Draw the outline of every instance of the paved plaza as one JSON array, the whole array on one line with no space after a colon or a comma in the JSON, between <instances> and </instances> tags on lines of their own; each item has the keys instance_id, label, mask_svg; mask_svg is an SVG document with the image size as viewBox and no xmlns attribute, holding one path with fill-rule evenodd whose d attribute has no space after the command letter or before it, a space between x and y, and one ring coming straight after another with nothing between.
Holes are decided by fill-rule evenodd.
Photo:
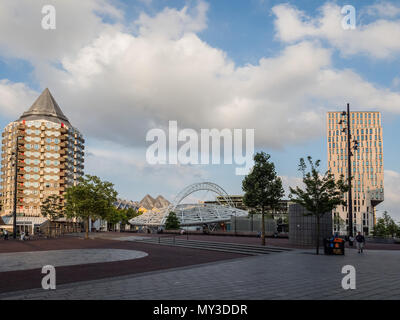
<instances>
[{"instance_id":1,"label":"paved plaza","mask_svg":"<svg viewBox=\"0 0 400 320\"><path fill-rule=\"evenodd\" d=\"M346 256L315 256L311 250L296 250L280 253L249 257L243 256L228 260L221 260L199 265L194 265L155 271L138 273L131 275L58 285L55 291L36 289L4 293L0 295L0 299L165 299L181 299L185 300L204 299L331 299L400 299L400 250L370 250L361 255L354 250L347 250ZM341 285L344 275L341 271L344 265L353 265L356 269L356 290L344 290ZM206 250L194 250L200 253ZM160 246L148 245L155 248ZM148 259L146 257L136 261Z\"/></svg>"},{"instance_id":2,"label":"paved plaza","mask_svg":"<svg viewBox=\"0 0 400 320\"><path fill-rule=\"evenodd\" d=\"M41 268L46 265L51 265L55 267L64 266L80 265L85 264L110 262L136 259L145 257L148 253L132 250L110 249L72 249L68 250L58 250L42 251L24 252L4 253L0 254L0 272L23 270L27 270Z\"/></svg>"}]
</instances>

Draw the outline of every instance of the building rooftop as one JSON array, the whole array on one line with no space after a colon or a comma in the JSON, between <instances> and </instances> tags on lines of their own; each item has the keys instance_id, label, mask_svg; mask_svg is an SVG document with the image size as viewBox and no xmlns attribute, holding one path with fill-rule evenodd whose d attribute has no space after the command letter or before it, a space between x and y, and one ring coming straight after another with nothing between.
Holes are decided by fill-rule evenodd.
<instances>
[{"instance_id":1,"label":"building rooftop","mask_svg":"<svg viewBox=\"0 0 400 320\"><path fill-rule=\"evenodd\" d=\"M61 109L54 98L50 92L48 88L46 88L29 109L28 111L24 112L22 116L19 119L20 121L25 120L42 120L42 119L58 123L64 123L70 125L68 118L64 115Z\"/></svg>"}]
</instances>

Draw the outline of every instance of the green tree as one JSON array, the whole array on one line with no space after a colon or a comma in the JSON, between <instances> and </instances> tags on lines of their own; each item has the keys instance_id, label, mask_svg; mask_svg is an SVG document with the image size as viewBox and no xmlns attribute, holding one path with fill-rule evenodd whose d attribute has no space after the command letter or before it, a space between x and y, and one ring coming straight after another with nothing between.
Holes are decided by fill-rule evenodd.
<instances>
[{"instance_id":1,"label":"green tree","mask_svg":"<svg viewBox=\"0 0 400 320\"><path fill-rule=\"evenodd\" d=\"M385 211L382 217L378 219L376 225L374 226L373 235L377 237L389 237L398 236L400 233L400 226L396 225L395 221L390 216L387 211Z\"/></svg>"},{"instance_id":2,"label":"green tree","mask_svg":"<svg viewBox=\"0 0 400 320\"><path fill-rule=\"evenodd\" d=\"M62 198L58 195L50 195L45 199L40 207L41 209L41 214L45 217L49 217L49 221L54 221L65 216L65 213L64 206L62 202Z\"/></svg>"},{"instance_id":3,"label":"green tree","mask_svg":"<svg viewBox=\"0 0 400 320\"><path fill-rule=\"evenodd\" d=\"M313 163L312 159L309 155L308 160L310 167L310 171L306 173L307 167L306 162L302 157L300 160L299 171L303 172L303 181L305 188L304 190L298 187L298 186L294 189L290 187L290 193L289 197L295 202L303 206L309 213L308 215L312 215L316 217L316 254L319 255L320 235L320 219L325 213L330 212L339 205L346 205L344 198L344 194L348 189L348 185L345 183L343 175L337 182L329 170L322 176L319 170L320 160Z\"/></svg>"},{"instance_id":4,"label":"green tree","mask_svg":"<svg viewBox=\"0 0 400 320\"><path fill-rule=\"evenodd\" d=\"M277 176L274 163L270 161L270 155L263 152L255 153L254 160L255 163L251 171L244 179L242 183L242 188L245 193L243 198L243 202L247 207L259 209L262 218L261 227L262 228L261 233L262 245L265 245L265 215L270 209L272 213L280 208L280 200L284 195L284 191L280 177Z\"/></svg>"},{"instance_id":5,"label":"green tree","mask_svg":"<svg viewBox=\"0 0 400 320\"><path fill-rule=\"evenodd\" d=\"M66 204L66 213L68 218L77 218L85 221L85 239L88 239L89 225L90 219L105 219L115 207L113 206L117 199L117 193L114 189L114 185L111 183L106 181L102 181L98 176L86 175L80 178L77 185L67 188L65 196Z\"/></svg>"},{"instance_id":6,"label":"green tree","mask_svg":"<svg viewBox=\"0 0 400 320\"><path fill-rule=\"evenodd\" d=\"M165 227L168 230L176 230L180 228L180 224L179 220L176 215L175 212L171 211L168 216L166 220Z\"/></svg>"},{"instance_id":7,"label":"green tree","mask_svg":"<svg viewBox=\"0 0 400 320\"><path fill-rule=\"evenodd\" d=\"M130 220L140 215L140 213L132 208L128 208L123 210L124 214L122 216L123 219L122 219L121 223L126 224L124 225L129 224L129 220Z\"/></svg>"},{"instance_id":8,"label":"green tree","mask_svg":"<svg viewBox=\"0 0 400 320\"><path fill-rule=\"evenodd\" d=\"M124 218L125 213L124 210L118 209L114 207L113 208L109 210L109 211L105 217L105 220L111 225L115 228L115 225L121 222Z\"/></svg>"}]
</instances>

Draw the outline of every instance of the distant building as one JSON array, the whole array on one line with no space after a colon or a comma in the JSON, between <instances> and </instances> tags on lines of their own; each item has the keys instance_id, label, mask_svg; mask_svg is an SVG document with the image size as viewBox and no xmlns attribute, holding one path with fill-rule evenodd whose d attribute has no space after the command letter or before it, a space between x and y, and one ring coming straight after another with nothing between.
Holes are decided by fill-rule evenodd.
<instances>
[{"instance_id":1,"label":"distant building","mask_svg":"<svg viewBox=\"0 0 400 320\"><path fill-rule=\"evenodd\" d=\"M351 130L352 139L359 141L359 146L358 150L352 151L354 155L352 159L352 173L353 179L352 183L353 215L354 232L360 231L368 235L372 232L375 222L376 217L375 210L376 206L384 200L384 178L383 155L382 122L381 114L378 112L350 112ZM342 131L346 124L340 124L341 116L341 112L327 112L327 135L328 167L337 179L342 175L347 179L348 175L348 159L346 134ZM348 210L347 206L340 206L333 211L334 223L334 231L343 234L347 234L349 221L348 216ZM347 200L347 194L345 194L345 200Z\"/></svg>"},{"instance_id":2,"label":"distant building","mask_svg":"<svg viewBox=\"0 0 400 320\"><path fill-rule=\"evenodd\" d=\"M17 215L21 217L41 217L40 205L49 195L58 195L63 197L66 187L75 185L79 177L83 176L84 162L84 140L79 130L72 126L68 119L63 113L48 89L45 89L29 109L17 120L12 122L6 126L2 134L1 199L2 208L0 216L11 215L14 209L15 156L18 136L17 193ZM24 221L26 226L29 221Z\"/></svg>"},{"instance_id":3,"label":"distant building","mask_svg":"<svg viewBox=\"0 0 400 320\"><path fill-rule=\"evenodd\" d=\"M118 209L133 209L137 211L139 208L139 203L134 201L127 200L121 199L117 199L117 202L114 203L114 206Z\"/></svg>"},{"instance_id":4,"label":"distant building","mask_svg":"<svg viewBox=\"0 0 400 320\"><path fill-rule=\"evenodd\" d=\"M274 210L268 210L268 214L272 215L278 226L278 232L286 232L288 225L288 218L289 206L293 203L289 200L281 200L280 203L279 208ZM233 203L236 208L250 212L260 213L258 209L252 208L247 207L243 202L243 195L229 195L229 198ZM225 197L217 196L215 201L205 201L206 204L214 204L229 205L224 198Z\"/></svg>"}]
</instances>

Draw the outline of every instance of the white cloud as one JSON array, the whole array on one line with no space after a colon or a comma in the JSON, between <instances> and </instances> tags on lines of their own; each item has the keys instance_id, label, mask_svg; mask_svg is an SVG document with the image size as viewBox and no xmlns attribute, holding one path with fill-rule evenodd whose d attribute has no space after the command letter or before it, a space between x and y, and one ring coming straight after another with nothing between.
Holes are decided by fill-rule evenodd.
<instances>
[{"instance_id":1,"label":"white cloud","mask_svg":"<svg viewBox=\"0 0 400 320\"><path fill-rule=\"evenodd\" d=\"M27 59L35 63L44 62L58 62L61 58L79 50L84 46L90 43L107 25L102 21L102 17L108 17L115 21L120 21L123 17L122 12L112 5L106 0L87 0L83 1L77 0L37 0L33 1L27 0L14 0L12 1L0 1L0 47L2 54L16 58ZM56 30L43 30L41 26L41 21L44 16L41 12L43 5L53 5L56 10Z\"/></svg>"},{"instance_id":2,"label":"white cloud","mask_svg":"<svg viewBox=\"0 0 400 320\"><path fill-rule=\"evenodd\" d=\"M274 56L264 57L256 64L237 67L225 52L206 43L198 34L207 26L207 4L201 1L194 7L188 6L179 10L167 8L152 17L144 14L131 23L136 26L135 33L119 23L123 15L106 0L89 0L78 13L74 10L75 0L58 2L60 22L57 26L57 36L38 29L40 25L32 15L41 5L28 1L17 0L0 4L0 47L5 49L0 54L28 59L34 67L34 75L42 87L49 87L65 114L88 137L94 137L105 144L100 148L87 149L99 160L86 159L89 166L106 175L115 175L119 181L126 181L125 191L129 189L129 182L138 183L144 179L157 185L167 182L174 190L171 195L191 182L208 176L201 166L193 177L193 167L148 167L144 160L146 131L154 127L165 128L170 120L177 120L180 128L255 128L257 147L281 147L306 141L324 134L325 110L342 106L350 101L354 110L358 108L400 113L400 92L378 87L364 79L353 70L335 68L332 59L333 50L322 46L319 41L304 40L305 36L320 38L330 34L332 41L339 41L338 29L328 27L336 16L331 10L334 6L325 5L320 27L318 21L304 16L292 6L278 6L274 8L278 33L281 40L288 42L282 50ZM15 118L32 104L38 94L22 84L3 80L0 84L0 111ZM100 10L115 19L115 24L104 23L96 13ZM383 52L391 49L379 40L374 46ZM12 18L26 17L26 25L19 26ZM286 187L296 181L286 176L284 181Z\"/></svg>"},{"instance_id":3,"label":"white cloud","mask_svg":"<svg viewBox=\"0 0 400 320\"><path fill-rule=\"evenodd\" d=\"M368 6L363 10L367 15L372 16L385 17L390 18L394 18L398 16L400 16L400 7L393 3L385 1L381 1L383 2L378 2L372 5Z\"/></svg>"},{"instance_id":4,"label":"white cloud","mask_svg":"<svg viewBox=\"0 0 400 320\"><path fill-rule=\"evenodd\" d=\"M365 54L375 58L383 59L392 57L400 53L400 20L392 20L379 19L364 25L358 23L355 30L344 30L341 23L344 16L341 13L341 7L333 3L328 2L320 8L320 16L315 18L309 16L304 12L299 10L295 7L287 4L276 5L272 10L276 17L275 24L278 39L284 42L289 42L300 41L306 39L319 39L326 40L333 46L339 49L343 55ZM378 15L388 12L390 6L377 5L373 12L381 11ZM394 8L399 9L398 7L392 6ZM370 7L370 11L374 10Z\"/></svg>"},{"instance_id":5,"label":"white cloud","mask_svg":"<svg viewBox=\"0 0 400 320\"><path fill-rule=\"evenodd\" d=\"M384 188L385 198L384 202L376 208L381 212L387 210L391 217L400 222L400 173L392 170L385 170L384 184Z\"/></svg>"},{"instance_id":6,"label":"white cloud","mask_svg":"<svg viewBox=\"0 0 400 320\"><path fill-rule=\"evenodd\" d=\"M400 87L400 77L395 77L392 81L392 87L393 87L395 88Z\"/></svg>"},{"instance_id":7,"label":"white cloud","mask_svg":"<svg viewBox=\"0 0 400 320\"><path fill-rule=\"evenodd\" d=\"M289 195L290 193L290 187L294 189L297 187L301 188L302 190L304 187L304 186L302 178L289 176L281 176L281 178L284 190L285 190L285 195L286 199Z\"/></svg>"},{"instance_id":8,"label":"white cloud","mask_svg":"<svg viewBox=\"0 0 400 320\"><path fill-rule=\"evenodd\" d=\"M169 39L180 39L185 33L192 32L196 33L203 30L207 27L206 20L206 15L208 8L208 3L201 1L199 1L196 7L192 8L186 6L179 10L168 8L166 8L155 16L151 17L143 12L138 19L134 24L138 27L140 36L155 38L162 37Z\"/></svg>"},{"instance_id":9,"label":"white cloud","mask_svg":"<svg viewBox=\"0 0 400 320\"><path fill-rule=\"evenodd\" d=\"M37 97L37 93L29 88L23 83L13 83L5 79L0 79L0 110L2 115L6 117L12 118L14 120L21 115L24 110L25 112Z\"/></svg>"},{"instance_id":10,"label":"white cloud","mask_svg":"<svg viewBox=\"0 0 400 320\"><path fill-rule=\"evenodd\" d=\"M257 65L236 66L222 50L212 47L202 40L197 33L206 27L208 5L200 0L195 7L186 6L180 10L167 8L152 17L142 13L134 23L138 28L136 34L129 33L122 25L103 23L95 13L103 3L105 12L120 18L119 11L103 0L92 0L82 8L87 14L91 32L85 32L72 41L69 30L65 35L63 46L69 49L62 52L56 50L45 59L37 60L33 57L34 75L44 88L48 86L71 121L86 135L137 147L145 145L145 135L148 130L155 127L164 128L170 120L178 120L178 126L197 129L204 128L255 128L256 147L272 147L279 148L285 145L298 143L323 134L325 111L351 101L353 108L376 109L400 113L400 93L377 87L366 81L354 71L335 69L331 60L332 50L324 48L317 42L303 41L288 45L276 56L262 58ZM300 13L292 7L279 6L274 8L278 23L285 13L292 12L293 17L287 20L295 22ZM23 52L31 50L37 56L47 52L46 47L38 48L19 39L17 43L24 46ZM22 17L33 10L31 5L17 7ZM9 46L9 51L16 50L15 42L5 39L2 43ZM301 31L304 25L294 26L303 35L313 31ZM65 8L67 17L74 17L70 8ZM80 14L76 17L78 26L83 21ZM13 7L3 5L4 9L10 11ZM42 38L40 33L32 36ZM326 11L333 6L324 6ZM56 58L57 64L51 63ZM16 32L18 38L20 30Z\"/></svg>"},{"instance_id":11,"label":"white cloud","mask_svg":"<svg viewBox=\"0 0 400 320\"><path fill-rule=\"evenodd\" d=\"M207 4L200 0L196 6L179 9L166 8L154 16L142 15L134 22L139 31L133 35L117 24L111 25L97 21L93 12L100 1L91 0L89 19L96 30L79 49L55 52L51 59L58 58L58 64L34 60L34 74L44 88L48 86L71 121L87 135L132 146L145 146L145 135L148 130L155 127L164 128L170 120L177 120L179 126L189 128L255 128L256 147L280 147L305 141L324 133L325 111L351 101L353 108L376 109L400 113L400 93L377 87L366 81L354 71L335 69L331 60L332 50L324 48L317 42L303 41L288 45L276 56L262 58L257 65L236 66L222 50L212 47L202 40L197 33L206 27ZM274 8L279 20L283 13L296 9L286 6L279 6ZM70 48L70 43L67 36L63 46ZM29 5L26 10L33 10ZM14 48L12 41L9 48ZM77 45L74 39L72 46ZM295 11L294 18L299 14Z\"/></svg>"},{"instance_id":12,"label":"white cloud","mask_svg":"<svg viewBox=\"0 0 400 320\"><path fill-rule=\"evenodd\" d=\"M206 181L210 179L209 173L204 166L161 165L150 165L145 161L145 148L130 148L110 142L98 141L92 139L85 152L91 156L85 156L85 167L90 169L92 174L96 174L106 180L112 181L116 183L116 190L122 191L120 196L124 198L132 198L132 194L136 194L134 200L139 200L149 192L155 196L162 193L167 199L172 200L176 194L189 184L202 181Z\"/></svg>"}]
</instances>

